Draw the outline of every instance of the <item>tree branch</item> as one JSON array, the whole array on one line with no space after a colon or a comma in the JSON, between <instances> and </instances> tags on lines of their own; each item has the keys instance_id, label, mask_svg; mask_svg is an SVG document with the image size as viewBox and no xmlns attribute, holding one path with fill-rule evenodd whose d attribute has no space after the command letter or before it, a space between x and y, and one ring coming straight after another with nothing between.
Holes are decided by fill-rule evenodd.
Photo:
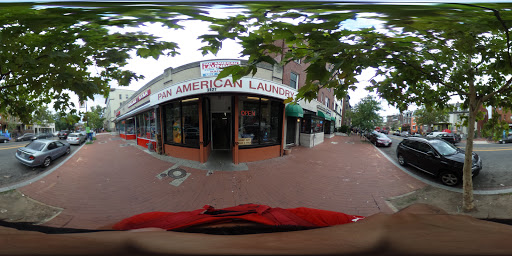
<instances>
[{"instance_id":1,"label":"tree branch","mask_svg":"<svg viewBox=\"0 0 512 256\"><path fill-rule=\"evenodd\" d=\"M482 97L481 98L482 103L485 102L497 94L500 94L510 90L512 90L512 87L509 86L512 84L512 78L509 78L506 83L499 89L498 90L491 93Z\"/></svg>"},{"instance_id":2,"label":"tree branch","mask_svg":"<svg viewBox=\"0 0 512 256\"><path fill-rule=\"evenodd\" d=\"M493 11L493 13L497 19L501 24L503 28L506 35L507 41L507 52L509 65L512 66L512 59L510 51L511 47L510 42L510 38L509 29L506 25L506 24L501 17L500 12L497 10L492 8L481 6L470 4L462 4L460 5L464 5Z\"/></svg>"}]
</instances>

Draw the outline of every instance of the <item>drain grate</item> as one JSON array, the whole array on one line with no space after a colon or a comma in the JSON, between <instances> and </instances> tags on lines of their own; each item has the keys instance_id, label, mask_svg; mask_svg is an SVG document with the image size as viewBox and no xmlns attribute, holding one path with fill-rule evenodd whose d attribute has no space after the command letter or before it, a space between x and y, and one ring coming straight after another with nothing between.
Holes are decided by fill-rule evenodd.
<instances>
[{"instance_id":1,"label":"drain grate","mask_svg":"<svg viewBox=\"0 0 512 256\"><path fill-rule=\"evenodd\" d=\"M172 178L177 179L179 179L185 177L187 173L186 171L180 168L175 168L177 169L172 169L168 171L167 175Z\"/></svg>"}]
</instances>

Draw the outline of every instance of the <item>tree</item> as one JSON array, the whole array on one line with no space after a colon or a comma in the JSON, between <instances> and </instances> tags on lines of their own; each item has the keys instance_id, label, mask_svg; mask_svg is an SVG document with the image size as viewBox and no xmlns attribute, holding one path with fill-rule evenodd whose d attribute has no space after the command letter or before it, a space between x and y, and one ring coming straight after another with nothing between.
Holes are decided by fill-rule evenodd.
<instances>
[{"instance_id":1,"label":"tree","mask_svg":"<svg viewBox=\"0 0 512 256\"><path fill-rule=\"evenodd\" d=\"M443 110L432 108L430 110L423 106L415 111L414 113L415 117L415 120L418 125L427 125L429 130L431 129L432 125L437 123L446 122L448 121L448 115L447 110Z\"/></svg>"},{"instance_id":2,"label":"tree","mask_svg":"<svg viewBox=\"0 0 512 256\"><path fill-rule=\"evenodd\" d=\"M92 108L91 106L91 111L85 113L84 116L84 121L87 121L88 125L92 128L94 129L98 129L103 128L104 120L105 122L104 114L105 108L103 108L99 106L93 106Z\"/></svg>"},{"instance_id":3,"label":"tree","mask_svg":"<svg viewBox=\"0 0 512 256\"><path fill-rule=\"evenodd\" d=\"M463 209L467 211L474 210L472 174L471 176L474 125L481 106L512 107L512 58L510 33L512 10L507 4L458 4L420 5L401 7L386 5L330 6L315 10L312 5L295 4L294 11L286 10L285 6L279 5L262 12L262 5L253 5L251 14L226 19L222 22L217 22L213 28L219 35L206 35L202 39L211 44L205 50L215 51L219 46L219 40L226 38L235 38L241 41L245 49L243 53L250 56L248 66L227 68L219 76L231 75L235 78L255 72L254 63L265 61L273 64L278 62L266 55L275 52L282 52L285 48L273 43L278 39L285 40L288 50L281 64L300 59L309 64L306 85L299 90L298 98L314 99L320 87L334 88L337 97L343 96L349 88L353 88L361 71L371 67L377 73L368 88L403 111L411 104L443 109L454 96L459 97L465 109L469 109L468 120L469 131L467 139L463 172ZM342 21L358 17L356 13L364 15L366 19L373 19L380 29L355 27L346 25Z\"/></svg>"},{"instance_id":4,"label":"tree","mask_svg":"<svg viewBox=\"0 0 512 256\"><path fill-rule=\"evenodd\" d=\"M166 54L175 55L177 46L174 42L158 41L158 37L142 32L116 32L112 28L140 27L146 22L158 22L172 28L179 28L177 14L173 14L164 9L157 13L153 7L127 6L112 4L83 5L70 3L66 8L56 8L50 4L43 9L43 3L36 8L30 4L0 4L0 103L0 112L19 117L23 123L31 123L32 114L39 106L53 102L56 110L62 111L74 105L70 101L69 91L75 92L81 100L92 99L94 94L108 95L110 82L114 81L123 86L142 77L131 71L123 69L132 52L143 58L152 57L156 59L161 55ZM182 12L193 9L189 7ZM127 20L123 16L132 17Z\"/></svg>"},{"instance_id":5,"label":"tree","mask_svg":"<svg viewBox=\"0 0 512 256\"><path fill-rule=\"evenodd\" d=\"M80 118L79 116L70 112L64 114L62 113L57 113L53 115L53 119L55 122L56 130L74 130L75 126L75 124L79 122Z\"/></svg>"},{"instance_id":6,"label":"tree","mask_svg":"<svg viewBox=\"0 0 512 256\"><path fill-rule=\"evenodd\" d=\"M482 131L482 135L485 137L489 137L494 141L498 141L503 138L503 134L504 132L507 137L509 133L509 125L505 120L501 120L501 116L498 112L494 110L492 116L484 125Z\"/></svg>"},{"instance_id":7,"label":"tree","mask_svg":"<svg viewBox=\"0 0 512 256\"><path fill-rule=\"evenodd\" d=\"M360 100L362 101L355 105L352 111L352 125L359 128L363 130L373 130L382 123L382 117L377 112L381 110L380 103L374 99L371 95L370 95Z\"/></svg>"},{"instance_id":8,"label":"tree","mask_svg":"<svg viewBox=\"0 0 512 256\"><path fill-rule=\"evenodd\" d=\"M33 124L36 124L45 126L54 121L52 113L49 110L47 106L41 106L37 108L33 114L32 121Z\"/></svg>"}]
</instances>

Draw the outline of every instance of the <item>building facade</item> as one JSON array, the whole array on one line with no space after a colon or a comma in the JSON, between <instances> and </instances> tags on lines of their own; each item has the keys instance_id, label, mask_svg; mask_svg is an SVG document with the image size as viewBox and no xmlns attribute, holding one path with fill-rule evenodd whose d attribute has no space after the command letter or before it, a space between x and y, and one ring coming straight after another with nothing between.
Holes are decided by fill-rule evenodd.
<instances>
[{"instance_id":1,"label":"building facade","mask_svg":"<svg viewBox=\"0 0 512 256\"><path fill-rule=\"evenodd\" d=\"M234 163L257 161L282 156L284 147L292 144L310 147L323 142L324 137L330 137L335 132L332 112L325 103L315 101L284 104L285 99L295 98L297 91L305 82L305 67L299 62L293 62L284 66L272 65L265 63L259 64L255 75L243 77L235 82L231 77L215 80L222 67L231 65L246 64L246 60L211 60L191 63L175 68L169 68L135 93L115 111L116 129L120 132L120 136L128 140L137 140L137 144L146 147L156 148L161 153L175 157L202 162L206 162L211 154L219 154L228 155Z\"/></svg>"},{"instance_id":2,"label":"building facade","mask_svg":"<svg viewBox=\"0 0 512 256\"><path fill-rule=\"evenodd\" d=\"M109 93L109 97L105 99L106 108L105 109L105 119L104 128L111 131L115 130L115 123L114 121L116 117L116 110L120 108L124 102L128 101L133 95L136 92L132 90L121 89L115 88L111 88Z\"/></svg>"}]
</instances>

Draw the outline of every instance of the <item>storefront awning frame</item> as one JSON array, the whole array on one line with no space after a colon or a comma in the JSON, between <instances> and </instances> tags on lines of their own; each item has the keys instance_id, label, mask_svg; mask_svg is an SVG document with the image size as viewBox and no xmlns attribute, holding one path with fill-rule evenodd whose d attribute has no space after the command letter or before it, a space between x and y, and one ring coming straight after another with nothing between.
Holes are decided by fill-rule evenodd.
<instances>
[{"instance_id":1,"label":"storefront awning frame","mask_svg":"<svg viewBox=\"0 0 512 256\"><path fill-rule=\"evenodd\" d=\"M302 107L298 104L294 103L289 103L285 108L286 117L287 116L292 117L303 118L304 116L304 111Z\"/></svg>"}]
</instances>

